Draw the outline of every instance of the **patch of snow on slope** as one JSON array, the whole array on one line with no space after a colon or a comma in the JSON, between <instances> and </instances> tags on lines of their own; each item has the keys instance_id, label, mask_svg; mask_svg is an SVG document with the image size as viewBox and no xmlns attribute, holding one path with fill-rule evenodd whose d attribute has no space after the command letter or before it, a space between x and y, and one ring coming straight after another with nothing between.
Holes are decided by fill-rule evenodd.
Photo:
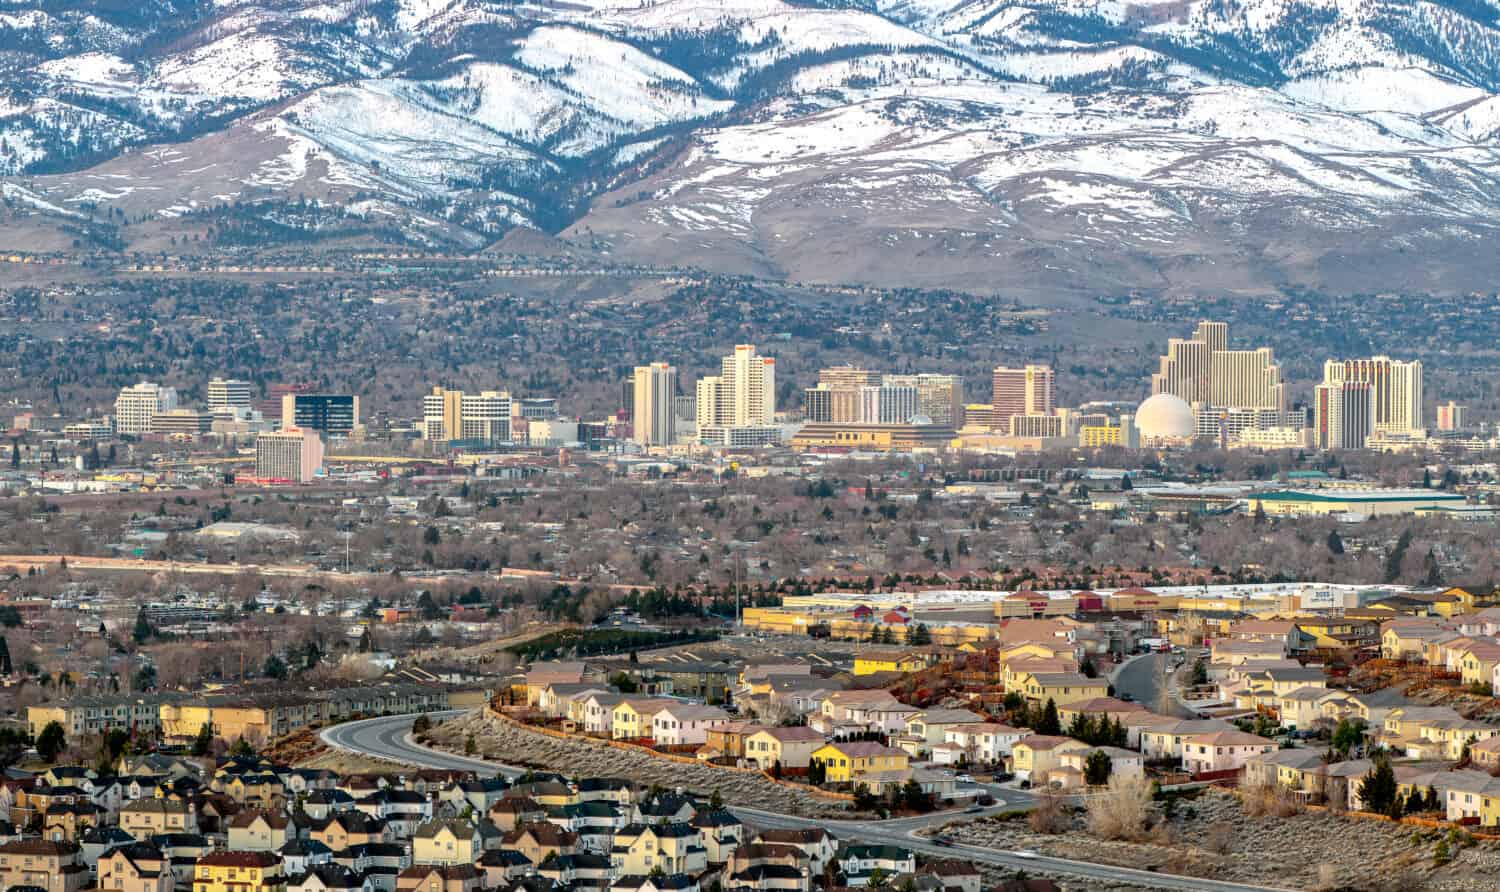
<instances>
[{"instance_id":1,"label":"patch of snow on slope","mask_svg":"<svg viewBox=\"0 0 1500 892\"><path fill-rule=\"evenodd\" d=\"M1500 138L1500 97L1492 97L1436 118L1438 122L1450 132L1476 142L1490 142Z\"/></svg>"},{"instance_id":2,"label":"patch of snow on slope","mask_svg":"<svg viewBox=\"0 0 1500 892\"><path fill-rule=\"evenodd\" d=\"M377 81L322 88L293 104L277 118L293 133L307 138L341 162L330 164L332 181L348 185L368 185L378 167L378 181L398 183L415 195L442 195L452 192L456 184L475 181L485 170L503 161L524 164L534 163L534 156L490 130L466 120L415 104L399 94L398 85ZM292 173L297 172L296 159L291 160Z\"/></svg>"},{"instance_id":3,"label":"patch of snow on slope","mask_svg":"<svg viewBox=\"0 0 1500 892\"><path fill-rule=\"evenodd\" d=\"M138 86L139 79L134 65L115 55L99 52L92 52L46 61L37 66L35 70L46 77L71 84L113 90L129 90Z\"/></svg>"},{"instance_id":4,"label":"patch of snow on slope","mask_svg":"<svg viewBox=\"0 0 1500 892\"><path fill-rule=\"evenodd\" d=\"M262 34L237 34L163 60L151 74L147 84L158 89L178 94L189 101L269 103L316 85L317 80L298 68L296 54L278 37Z\"/></svg>"},{"instance_id":5,"label":"patch of snow on slope","mask_svg":"<svg viewBox=\"0 0 1500 892\"><path fill-rule=\"evenodd\" d=\"M1282 93L1300 101L1315 103L1347 112L1391 111L1414 115L1421 115L1471 102L1487 95L1483 90L1451 81L1419 68L1388 69L1364 67L1290 81L1281 88Z\"/></svg>"},{"instance_id":6,"label":"patch of snow on slope","mask_svg":"<svg viewBox=\"0 0 1500 892\"><path fill-rule=\"evenodd\" d=\"M690 76L672 66L623 43L604 36L566 27L539 27L520 42L517 58L521 63L561 81L570 90L587 101L592 109L634 127L649 127L718 113L731 107L733 103L706 98Z\"/></svg>"}]
</instances>

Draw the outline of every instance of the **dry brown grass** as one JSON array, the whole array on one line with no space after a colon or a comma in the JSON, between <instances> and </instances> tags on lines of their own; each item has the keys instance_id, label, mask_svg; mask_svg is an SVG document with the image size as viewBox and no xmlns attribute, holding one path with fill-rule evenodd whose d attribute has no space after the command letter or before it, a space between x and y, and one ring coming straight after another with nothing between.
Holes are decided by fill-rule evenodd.
<instances>
[{"instance_id":1,"label":"dry brown grass","mask_svg":"<svg viewBox=\"0 0 1500 892\"><path fill-rule=\"evenodd\" d=\"M1089 832L1100 839L1138 841L1146 838L1148 825L1155 812L1150 782L1143 777L1130 777L1115 774L1110 779L1106 790L1090 798L1087 807L1087 820Z\"/></svg>"},{"instance_id":2,"label":"dry brown grass","mask_svg":"<svg viewBox=\"0 0 1500 892\"><path fill-rule=\"evenodd\" d=\"M1060 797L1050 787L1043 790L1038 796L1035 807L1028 816L1028 824L1033 832L1050 835L1057 835L1069 830L1072 822L1064 811Z\"/></svg>"},{"instance_id":3,"label":"dry brown grass","mask_svg":"<svg viewBox=\"0 0 1500 892\"><path fill-rule=\"evenodd\" d=\"M1215 854L1225 855L1232 851L1235 834L1235 826L1227 821L1218 821L1206 828L1204 848Z\"/></svg>"},{"instance_id":4,"label":"dry brown grass","mask_svg":"<svg viewBox=\"0 0 1500 892\"><path fill-rule=\"evenodd\" d=\"M1291 817L1304 811L1302 805L1286 788L1268 785L1260 785L1246 788L1242 791L1243 812L1250 817L1271 816L1281 818Z\"/></svg>"}]
</instances>

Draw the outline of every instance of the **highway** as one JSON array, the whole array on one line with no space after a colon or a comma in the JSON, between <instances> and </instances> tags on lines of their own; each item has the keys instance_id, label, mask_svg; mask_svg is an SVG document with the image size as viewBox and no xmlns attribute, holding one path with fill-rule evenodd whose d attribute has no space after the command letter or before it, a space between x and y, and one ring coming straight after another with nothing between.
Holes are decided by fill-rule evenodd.
<instances>
[{"instance_id":1,"label":"highway","mask_svg":"<svg viewBox=\"0 0 1500 892\"><path fill-rule=\"evenodd\" d=\"M1025 851L1008 851L958 844L944 847L916 834L921 830L957 820L967 820L1021 808L1031 797L1012 791L993 789L1001 803L976 814L949 812L911 818L856 821L795 816L730 805L730 810L748 824L769 829L823 828L839 839L861 843L898 845L928 856L971 861L999 867L1116 883L1129 883L1152 889L1197 890L1204 892L1284 892L1279 888L1202 879L1052 857ZM409 738L414 715L366 719L325 728L320 735L325 743L337 749L417 767L474 771L514 778L524 773L522 768L441 752L418 744ZM442 720L463 714L462 709L429 714L431 718Z\"/></svg>"}]
</instances>

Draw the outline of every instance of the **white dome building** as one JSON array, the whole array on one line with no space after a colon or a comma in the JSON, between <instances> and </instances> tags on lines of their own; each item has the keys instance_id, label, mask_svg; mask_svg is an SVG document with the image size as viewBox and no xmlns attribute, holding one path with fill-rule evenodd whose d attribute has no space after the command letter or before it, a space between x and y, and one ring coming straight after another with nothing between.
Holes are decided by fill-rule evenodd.
<instances>
[{"instance_id":1,"label":"white dome building","mask_svg":"<svg viewBox=\"0 0 1500 892\"><path fill-rule=\"evenodd\" d=\"M1159 393L1148 398L1139 405L1133 422L1143 443L1160 442L1184 442L1193 439L1196 433L1195 414L1190 404L1174 394Z\"/></svg>"}]
</instances>

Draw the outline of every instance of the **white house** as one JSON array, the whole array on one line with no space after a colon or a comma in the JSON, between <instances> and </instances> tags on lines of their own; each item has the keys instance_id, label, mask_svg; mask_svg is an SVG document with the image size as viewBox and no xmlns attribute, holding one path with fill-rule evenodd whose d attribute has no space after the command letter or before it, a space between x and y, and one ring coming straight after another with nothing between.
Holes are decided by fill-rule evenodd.
<instances>
[{"instance_id":1,"label":"white house","mask_svg":"<svg viewBox=\"0 0 1500 892\"><path fill-rule=\"evenodd\" d=\"M605 737L611 737L613 709L625 700L621 694L600 693L589 695L585 700L583 726L586 734Z\"/></svg>"},{"instance_id":2,"label":"white house","mask_svg":"<svg viewBox=\"0 0 1500 892\"><path fill-rule=\"evenodd\" d=\"M700 746L706 743L708 730L730 723L732 719L726 712L718 707L694 704L674 704L657 711L652 717L652 737L657 746Z\"/></svg>"},{"instance_id":3,"label":"white house","mask_svg":"<svg viewBox=\"0 0 1500 892\"><path fill-rule=\"evenodd\" d=\"M1010 755L1013 745L1030 732L998 723L985 722L950 726L944 730L944 747L933 747L933 761L941 762L940 753L952 754L950 746L957 746L967 762L981 764L998 762Z\"/></svg>"},{"instance_id":4,"label":"white house","mask_svg":"<svg viewBox=\"0 0 1500 892\"><path fill-rule=\"evenodd\" d=\"M1276 747L1275 741L1237 730L1229 730L1195 735L1188 738L1182 744L1183 769L1196 774L1200 773L1238 770L1253 756L1274 751Z\"/></svg>"}]
</instances>

